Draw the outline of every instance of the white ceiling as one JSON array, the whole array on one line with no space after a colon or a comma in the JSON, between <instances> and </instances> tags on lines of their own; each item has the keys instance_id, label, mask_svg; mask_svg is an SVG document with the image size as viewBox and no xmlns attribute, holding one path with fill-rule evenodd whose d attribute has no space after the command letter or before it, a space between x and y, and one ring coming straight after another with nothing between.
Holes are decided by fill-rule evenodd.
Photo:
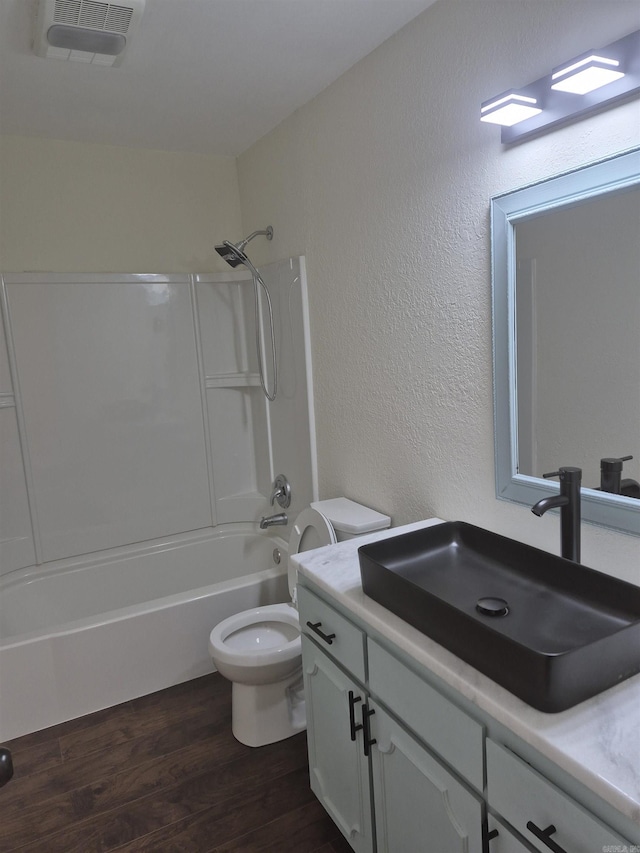
<instances>
[{"instance_id":1,"label":"white ceiling","mask_svg":"<svg viewBox=\"0 0 640 853\"><path fill-rule=\"evenodd\" d=\"M33 29L37 0L0 0L0 133L44 137L126 146L238 155L435 1L431 0L147 0L143 18L120 67L99 67L82 63L40 58L32 53Z\"/></svg>"}]
</instances>

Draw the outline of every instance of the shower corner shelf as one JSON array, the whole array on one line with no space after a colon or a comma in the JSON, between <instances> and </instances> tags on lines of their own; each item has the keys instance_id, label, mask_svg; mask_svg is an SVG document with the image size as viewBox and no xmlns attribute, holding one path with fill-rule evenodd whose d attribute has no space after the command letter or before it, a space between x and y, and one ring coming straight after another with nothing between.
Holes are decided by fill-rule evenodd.
<instances>
[{"instance_id":1,"label":"shower corner shelf","mask_svg":"<svg viewBox=\"0 0 640 853\"><path fill-rule=\"evenodd\" d=\"M243 372L244 373L238 373L218 374L206 377L206 389L227 388L241 388L259 386L260 382L259 374Z\"/></svg>"}]
</instances>

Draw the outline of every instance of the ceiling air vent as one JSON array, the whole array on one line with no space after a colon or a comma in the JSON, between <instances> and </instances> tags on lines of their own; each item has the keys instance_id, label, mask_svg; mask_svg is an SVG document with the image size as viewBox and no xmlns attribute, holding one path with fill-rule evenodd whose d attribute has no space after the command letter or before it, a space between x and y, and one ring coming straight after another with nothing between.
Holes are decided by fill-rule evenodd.
<instances>
[{"instance_id":1,"label":"ceiling air vent","mask_svg":"<svg viewBox=\"0 0 640 853\"><path fill-rule=\"evenodd\" d=\"M145 0L121 0L117 3L101 2L97 0L40 0L36 22L34 51L38 56L111 66L119 65L122 61L124 53L139 22L144 8Z\"/></svg>"}]
</instances>

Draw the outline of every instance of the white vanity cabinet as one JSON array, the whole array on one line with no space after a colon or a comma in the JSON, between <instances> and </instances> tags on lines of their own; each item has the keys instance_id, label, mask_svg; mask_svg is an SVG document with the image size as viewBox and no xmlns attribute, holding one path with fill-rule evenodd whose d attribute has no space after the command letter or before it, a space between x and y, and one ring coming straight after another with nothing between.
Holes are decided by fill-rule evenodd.
<instances>
[{"instance_id":1,"label":"white vanity cabinet","mask_svg":"<svg viewBox=\"0 0 640 853\"><path fill-rule=\"evenodd\" d=\"M311 787L357 853L563 853L593 853L640 850L640 827L614 812L604 802L588 808L580 803L580 790L566 773L543 759L537 767L535 754L486 712L441 687L428 668L416 664L414 657L369 623L365 614L349 616L350 610L326 592L299 585L298 597L303 638L303 665L306 693ZM606 821L630 828L615 831Z\"/></svg>"},{"instance_id":2,"label":"white vanity cabinet","mask_svg":"<svg viewBox=\"0 0 640 853\"><path fill-rule=\"evenodd\" d=\"M482 728L418 678L399 662L385 659L386 651L374 643L368 643L369 680L366 676L367 657L364 652L365 634L306 588L299 589L300 620L303 631L303 667L305 683L311 787L357 853L368 851L444 853L482 853L483 799L444 765L391 715L398 714L392 697L384 695L401 689L406 695L398 704L414 704L413 699L434 699L435 707L419 702L421 718L415 728L431 731L442 750L447 742L454 744L452 762L473 765L479 760L480 785L482 789ZM380 695L373 699L369 682L380 686ZM463 756L465 743L470 747L470 756Z\"/></svg>"},{"instance_id":3,"label":"white vanity cabinet","mask_svg":"<svg viewBox=\"0 0 640 853\"><path fill-rule=\"evenodd\" d=\"M428 519L386 532L379 532L291 557L298 572L298 590L302 628L305 633L303 655L307 693L309 753L312 787L332 815L343 811L350 798L339 793L341 784L348 788L359 808L337 820L354 849L377 853L547 853L640 853L640 744L638 722L640 675L629 679L597 696L558 714L545 714L527 705L369 597L362 590L358 549L364 544L441 523L439 519ZM331 677L340 699L333 704L327 697Z\"/></svg>"}]
</instances>

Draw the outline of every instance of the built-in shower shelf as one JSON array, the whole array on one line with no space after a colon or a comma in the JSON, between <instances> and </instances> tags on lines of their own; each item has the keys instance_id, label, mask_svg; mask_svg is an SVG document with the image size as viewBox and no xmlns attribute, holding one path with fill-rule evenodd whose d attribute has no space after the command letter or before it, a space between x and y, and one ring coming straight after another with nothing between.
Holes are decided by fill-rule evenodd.
<instances>
[{"instance_id":1,"label":"built-in shower shelf","mask_svg":"<svg viewBox=\"0 0 640 853\"><path fill-rule=\"evenodd\" d=\"M206 377L206 389L225 388L239 388L259 386L260 382L259 374L255 373L232 373L228 374L219 374Z\"/></svg>"}]
</instances>

